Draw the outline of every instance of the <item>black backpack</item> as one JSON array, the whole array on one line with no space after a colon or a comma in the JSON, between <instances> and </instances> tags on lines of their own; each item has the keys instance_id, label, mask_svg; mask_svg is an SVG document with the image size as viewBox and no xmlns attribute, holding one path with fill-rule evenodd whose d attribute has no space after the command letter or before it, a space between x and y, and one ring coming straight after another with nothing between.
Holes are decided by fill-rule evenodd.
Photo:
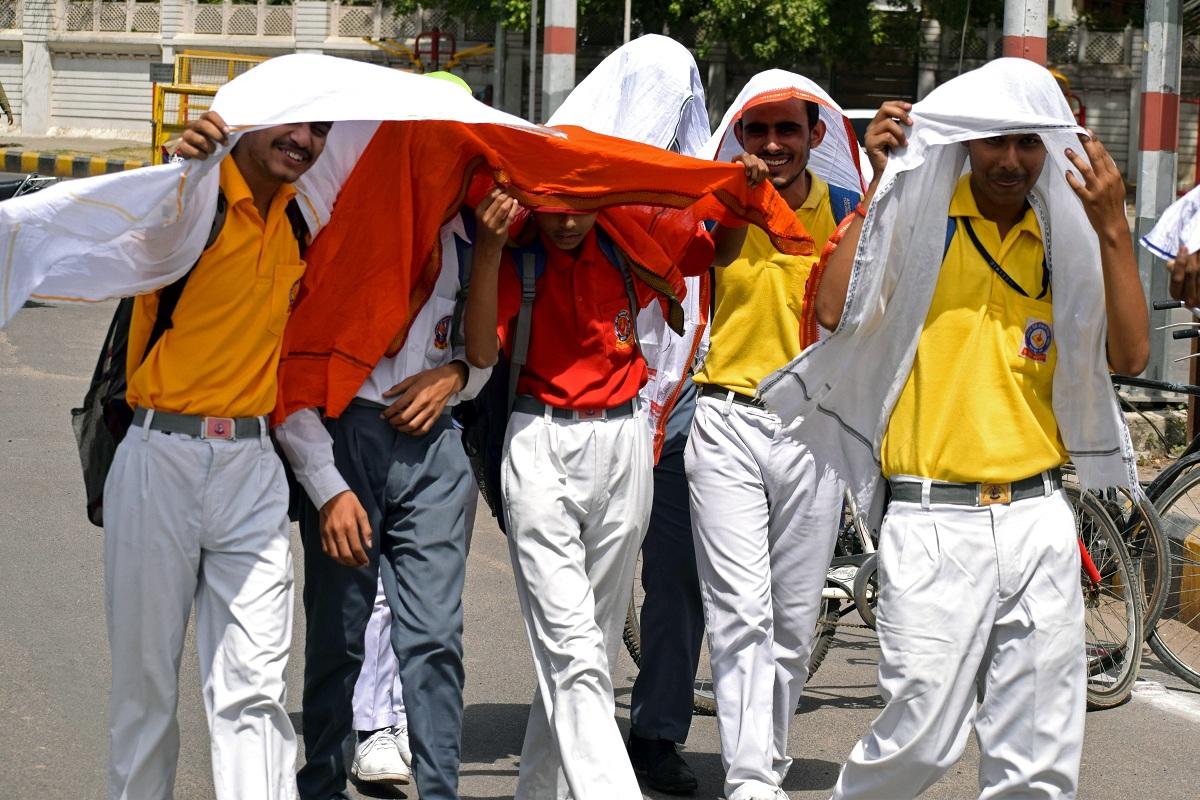
<instances>
[{"instance_id":1,"label":"black backpack","mask_svg":"<svg viewBox=\"0 0 1200 800\"><path fill-rule=\"evenodd\" d=\"M511 344L512 353L501 352L487 384L474 399L461 402L453 409L453 417L462 429L462 441L482 495L502 532L507 532L501 483L501 468L508 421L513 409L521 370L527 359L530 338L533 303L536 295L537 280L545 269L547 254L539 238L532 243L511 253L522 287L522 299ZM595 227L598 243L608 260L618 268L623 277L633 320L637 317L639 307L630 266L625 256L601 228ZM460 269L460 300L468 290L472 247L460 243L458 252ZM633 326L634 345L640 351L635 322Z\"/></svg>"},{"instance_id":2,"label":"black backpack","mask_svg":"<svg viewBox=\"0 0 1200 800\"><path fill-rule=\"evenodd\" d=\"M129 332L135 298L124 298L119 303L110 324L82 406L71 410L72 422L80 457L85 488L87 517L94 525L103 526L103 502L104 486L117 448L132 423L133 411L126 401L126 372ZM182 277L160 290L157 314L143 354L143 362L165 331L172 327L172 316L190 275L199 260ZM307 242L307 226L295 198L285 208L303 257ZM227 203L224 193L219 192L216 213L204 249L208 250L219 236L227 214ZM297 507L297 491L293 488L289 514ZM294 478L288 469L289 487L297 487Z\"/></svg>"}]
</instances>

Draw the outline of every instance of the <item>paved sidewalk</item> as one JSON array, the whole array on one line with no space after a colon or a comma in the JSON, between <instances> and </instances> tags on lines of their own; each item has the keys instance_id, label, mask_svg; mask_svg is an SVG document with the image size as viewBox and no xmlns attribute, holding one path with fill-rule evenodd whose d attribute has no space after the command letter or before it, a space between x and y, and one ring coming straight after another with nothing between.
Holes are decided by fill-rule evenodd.
<instances>
[{"instance_id":1,"label":"paved sidewalk","mask_svg":"<svg viewBox=\"0 0 1200 800\"><path fill-rule=\"evenodd\" d=\"M61 177L84 177L132 169L150 165L151 150L149 142L123 139L53 136L29 136L9 134L0 136L0 169L6 172L21 173L36 173Z\"/></svg>"}]
</instances>

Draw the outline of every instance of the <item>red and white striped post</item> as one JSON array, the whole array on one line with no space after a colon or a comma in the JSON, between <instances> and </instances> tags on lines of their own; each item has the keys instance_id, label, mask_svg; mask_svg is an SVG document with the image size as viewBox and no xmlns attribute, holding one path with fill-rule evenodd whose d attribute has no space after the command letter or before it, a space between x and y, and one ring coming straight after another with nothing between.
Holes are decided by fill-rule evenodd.
<instances>
[{"instance_id":1,"label":"red and white striped post","mask_svg":"<svg viewBox=\"0 0 1200 800\"><path fill-rule=\"evenodd\" d=\"M1145 37L1140 108L1139 143L1136 182L1136 234L1138 238L1149 232L1157 219L1175 199L1182 54L1182 0L1150 0L1146 4L1144 31ZM1151 361L1146 373L1153 379L1170 379L1171 362L1166 332L1154 330L1168 321L1169 312L1151 311ZM1138 247L1139 270L1150 301L1168 298L1168 274L1150 253Z\"/></svg>"},{"instance_id":2,"label":"red and white striped post","mask_svg":"<svg viewBox=\"0 0 1200 800\"><path fill-rule=\"evenodd\" d=\"M576 35L577 7L576 0L547 0L543 36L543 85L542 120L547 120L562 103L575 85Z\"/></svg>"},{"instance_id":3,"label":"red and white striped post","mask_svg":"<svg viewBox=\"0 0 1200 800\"><path fill-rule=\"evenodd\" d=\"M1047 58L1047 26L1048 0L1006 0L1004 14L1002 48L1003 55L1007 57L1016 57L1028 59L1045 66Z\"/></svg>"}]
</instances>

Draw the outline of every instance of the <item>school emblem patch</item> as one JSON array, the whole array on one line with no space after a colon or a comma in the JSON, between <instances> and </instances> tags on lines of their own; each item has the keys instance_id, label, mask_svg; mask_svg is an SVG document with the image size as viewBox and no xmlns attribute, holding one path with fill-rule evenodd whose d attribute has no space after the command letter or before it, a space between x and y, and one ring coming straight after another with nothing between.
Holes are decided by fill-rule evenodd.
<instances>
[{"instance_id":1,"label":"school emblem patch","mask_svg":"<svg viewBox=\"0 0 1200 800\"><path fill-rule=\"evenodd\" d=\"M289 293L289 312L294 309L300 289L301 284L301 280L297 279L290 288Z\"/></svg>"},{"instance_id":2,"label":"school emblem patch","mask_svg":"<svg viewBox=\"0 0 1200 800\"><path fill-rule=\"evenodd\" d=\"M449 341L449 335L452 318L451 316L445 316L436 323L434 330L434 344L435 348L442 350L447 348Z\"/></svg>"},{"instance_id":3,"label":"school emblem patch","mask_svg":"<svg viewBox=\"0 0 1200 800\"><path fill-rule=\"evenodd\" d=\"M1052 330L1050 325L1045 321L1029 317L1026 322L1024 333L1023 344L1020 355L1025 358L1041 363L1045 362L1052 343Z\"/></svg>"},{"instance_id":4,"label":"school emblem patch","mask_svg":"<svg viewBox=\"0 0 1200 800\"><path fill-rule=\"evenodd\" d=\"M621 350L627 349L631 346L629 342L632 335L633 327L633 321L630 313L627 309L623 309L616 314L614 321L614 331L616 340L617 348Z\"/></svg>"}]
</instances>

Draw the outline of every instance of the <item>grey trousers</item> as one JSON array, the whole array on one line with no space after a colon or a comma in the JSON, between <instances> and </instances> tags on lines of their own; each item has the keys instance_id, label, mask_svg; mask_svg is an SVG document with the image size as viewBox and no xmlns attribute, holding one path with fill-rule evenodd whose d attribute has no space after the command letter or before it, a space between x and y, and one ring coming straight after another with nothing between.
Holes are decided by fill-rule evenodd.
<instances>
[{"instance_id":1,"label":"grey trousers","mask_svg":"<svg viewBox=\"0 0 1200 800\"><path fill-rule=\"evenodd\" d=\"M471 488L470 467L449 416L444 414L424 437L396 432L375 409L355 404L327 425L333 437L335 464L369 515L374 535L368 566L354 569L337 564L321 550L318 511L310 506L300 524L305 550L304 604L307 616L306 658L303 703L303 729L307 762L297 776L303 800L328 800L345 796L347 743L352 734L352 693L362 665L364 634L372 609L379 573L392 611L392 644L398 659L408 720L415 783L423 800L457 800L463 687L461 598L465 567L465 505Z\"/></svg>"}]
</instances>

